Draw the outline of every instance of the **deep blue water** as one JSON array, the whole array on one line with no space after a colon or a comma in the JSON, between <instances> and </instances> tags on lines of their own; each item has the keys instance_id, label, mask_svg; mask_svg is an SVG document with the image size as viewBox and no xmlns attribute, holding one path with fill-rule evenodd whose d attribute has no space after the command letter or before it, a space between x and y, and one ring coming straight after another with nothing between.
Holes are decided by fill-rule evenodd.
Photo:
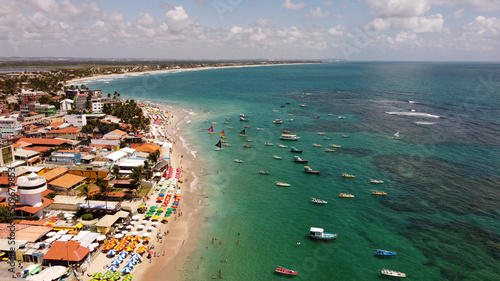
<instances>
[{"instance_id":1,"label":"deep blue water","mask_svg":"<svg viewBox=\"0 0 500 281\"><path fill-rule=\"evenodd\" d=\"M405 272L413 280L500 280L500 225L499 218L500 196L500 112L500 65L471 63L347 63L217 69L136 76L109 80L94 80L85 84L104 93L118 91L123 97L175 105L195 113L179 131L199 160L208 163L199 181L208 198L203 209L207 216L195 251L190 257L182 273L185 280L208 280L221 269L225 280L277 280L285 277L273 273L276 264L298 270L300 280L384 280L379 271L384 268ZM339 239L327 243L310 240L306 237L312 225L339 234ZM211 122L217 122L213 129L218 133L224 128L231 146L217 153L214 149L219 137L198 129L210 127ZM308 166L322 173L318 176L303 173L303 165L292 162L291 145L303 150L301 157L309 160ZM296 143L280 141L279 137L285 128L302 137ZM396 257L380 258L373 254L376 247L399 252ZM310 202L311 196L327 200L327 205L315 205ZM238 122L238 113L246 113L250 122ZM388 196L371 195L373 189L386 191ZM354 194L355 198L339 199L340 192ZM324 152L332 144L342 145L334 152ZM276 181L289 182L291 187L276 187ZM381 185L370 184L370 179L385 180ZM237 136L248 125L247 138ZM354 174L357 178L343 179L342 173ZM392 140L395 131L400 131L401 140ZM284 121L280 126L271 122L278 118ZM267 170L271 175L259 175L258 170ZM233 163L234 158L242 159L244 163ZM223 125L226 116L233 121ZM275 146L264 146L264 142L272 142ZM289 148L278 148L280 142ZM277 154L284 160L272 159ZM242 148L247 143L254 148ZM317 132L324 132L328 140Z\"/></svg>"}]
</instances>

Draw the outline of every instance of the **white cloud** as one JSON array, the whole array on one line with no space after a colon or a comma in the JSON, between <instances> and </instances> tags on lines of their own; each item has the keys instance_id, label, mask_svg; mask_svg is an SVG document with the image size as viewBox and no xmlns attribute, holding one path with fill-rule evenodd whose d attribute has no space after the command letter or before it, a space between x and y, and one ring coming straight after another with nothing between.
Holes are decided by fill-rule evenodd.
<instances>
[{"instance_id":1,"label":"white cloud","mask_svg":"<svg viewBox=\"0 0 500 281\"><path fill-rule=\"evenodd\" d=\"M155 24L155 20L153 16L151 14L142 12L137 16L137 18L136 22L140 25L144 27L150 27L154 25Z\"/></svg>"},{"instance_id":2,"label":"white cloud","mask_svg":"<svg viewBox=\"0 0 500 281\"><path fill-rule=\"evenodd\" d=\"M345 27L341 26L342 25L338 25L329 29L329 33L330 35L335 37L342 36L345 30Z\"/></svg>"},{"instance_id":3,"label":"white cloud","mask_svg":"<svg viewBox=\"0 0 500 281\"><path fill-rule=\"evenodd\" d=\"M320 7L317 7L317 8L310 10L309 14L307 15L313 18L325 18L330 16L330 12L329 11L323 12Z\"/></svg>"},{"instance_id":4,"label":"white cloud","mask_svg":"<svg viewBox=\"0 0 500 281\"><path fill-rule=\"evenodd\" d=\"M483 16L477 16L474 21L467 24L463 27L464 32L471 36L477 36L493 38L500 36L500 20L494 17L487 18Z\"/></svg>"},{"instance_id":5,"label":"white cloud","mask_svg":"<svg viewBox=\"0 0 500 281\"><path fill-rule=\"evenodd\" d=\"M459 8L471 7L477 10L484 11L495 11L500 10L500 1L496 0L428 0L433 5L446 6L450 7Z\"/></svg>"},{"instance_id":6,"label":"white cloud","mask_svg":"<svg viewBox=\"0 0 500 281\"><path fill-rule=\"evenodd\" d=\"M49 12L53 12L58 10L59 8L59 3L55 0L27 0L23 3L29 8L34 9L38 11Z\"/></svg>"},{"instance_id":7,"label":"white cloud","mask_svg":"<svg viewBox=\"0 0 500 281\"><path fill-rule=\"evenodd\" d=\"M176 34L180 34L184 31L189 31L188 27L192 24L192 21L182 6L178 6L173 9L168 11L165 16L166 22L169 31ZM191 29L190 31L194 32L197 30Z\"/></svg>"},{"instance_id":8,"label":"white cloud","mask_svg":"<svg viewBox=\"0 0 500 281\"><path fill-rule=\"evenodd\" d=\"M454 18L459 19L463 17L464 12L464 8L462 8L457 10L453 13L454 17Z\"/></svg>"},{"instance_id":9,"label":"white cloud","mask_svg":"<svg viewBox=\"0 0 500 281\"><path fill-rule=\"evenodd\" d=\"M327 6L333 6L333 1L329 0L324 0L324 5Z\"/></svg>"},{"instance_id":10,"label":"white cloud","mask_svg":"<svg viewBox=\"0 0 500 281\"><path fill-rule=\"evenodd\" d=\"M430 6L427 2L427 0L365 0L373 11L374 14L378 17L408 17L419 16L424 14L430 10Z\"/></svg>"},{"instance_id":11,"label":"white cloud","mask_svg":"<svg viewBox=\"0 0 500 281\"><path fill-rule=\"evenodd\" d=\"M298 3L294 3L290 0L285 0L285 2L282 2L281 5L287 9L292 10L297 10L304 9L306 6L307 5L303 2L302 1Z\"/></svg>"},{"instance_id":12,"label":"white cloud","mask_svg":"<svg viewBox=\"0 0 500 281\"><path fill-rule=\"evenodd\" d=\"M166 17L167 21L174 22L183 21L188 19L189 17L182 6L178 6L173 9L169 11L166 13Z\"/></svg>"}]
</instances>

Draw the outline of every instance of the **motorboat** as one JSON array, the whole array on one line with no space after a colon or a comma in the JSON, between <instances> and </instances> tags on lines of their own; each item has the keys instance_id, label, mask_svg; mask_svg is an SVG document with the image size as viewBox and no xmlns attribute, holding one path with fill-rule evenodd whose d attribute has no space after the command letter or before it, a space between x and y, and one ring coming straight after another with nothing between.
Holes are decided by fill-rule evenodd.
<instances>
[{"instance_id":1,"label":"motorboat","mask_svg":"<svg viewBox=\"0 0 500 281\"><path fill-rule=\"evenodd\" d=\"M321 148L322 146L322 145L314 143L315 144L312 144L313 147L317 147Z\"/></svg>"},{"instance_id":2,"label":"motorboat","mask_svg":"<svg viewBox=\"0 0 500 281\"><path fill-rule=\"evenodd\" d=\"M242 147L247 148L251 148L253 147L249 145L245 145Z\"/></svg>"},{"instance_id":3,"label":"motorboat","mask_svg":"<svg viewBox=\"0 0 500 281\"><path fill-rule=\"evenodd\" d=\"M290 184L282 182L277 182L277 186L288 187L290 186Z\"/></svg>"},{"instance_id":4,"label":"motorboat","mask_svg":"<svg viewBox=\"0 0 500 281\"><path fill-rule=\"evenodd\" d=\"M335 152L335 150L331 149L325 149L325 152Z\"/></svg>"},{"instance_id":5,"label":"motorboat","mask_svg":"<svg viewBox=\"0 0 500 281\"><path fill-rule=\"evenodd\" d=\"M377 249L376 248L375 253L376 255L385 256L393 256L397 255L397 253L392 251Z\"/></svg>"},{"instance_id":6,"label":"motorboat","mask_svg":"<svg viewBox=\"0 0 500 281\"><path fill-rule=\"evenodd\" d=\"M323 132L319 132L316 134L321 135L325 135L325 133Z\"/></svg>"},{"instance_id":7,"label":"motorboat","mask_svg":"<svg viewBox=\"0 0 500 281\"><path fill-rule=\"evenodd\" d=\"M249 116L244 114L239 114L239 117L247 118Z\"/></svg>"},{"instance_id":8,"label":"motorboat","mask_svg":"<svg viewBox=\"0 0 500 281\"><path fill-rule=\"evenodd\" d=\"M342 135L342 138L350 138L350 136L348 135Z\"/></svg>"},{"instance_id":9,"label":"motorboat","mask_svg":"<svg viewBox=\"0 0 500 281\"><path fill-rule=\"evenodd\" d=\"M260 169L259 174L268 175L270 174L268 173L270 172L261 170Z\"/></svg>"},{"instance_id":10,"label":"motorboat","mask_svg":"<svg viewBox=\"0 0 500 281\"><path fill-rule=\"evenodd\" d=\"M341 148L341 146L340 145L332 144L331 147L337 148Z\"/></svg>"},{"instance_id":11,"label":"motorboat","mask_svg":"<svg viewBox=\"0 0 500 281\"><path fill-rule=\"evenodd\" d=\"M244 128L251 128L251 126L245 125Z\"/></svg>"},{"instance_id":12,"label":"motorboat","mask_svg":"<svg viewBox=\"0 0 500 281\"><path fill-rule=\"evenodd\" d=\"M314 203L322 204L326 204L328 203L327 201L315 198L310 198L312 199L311 202Z\"/></svg>"},{"instance_id":13,"label":"motorboat","mask_svg":"<svg viewBox=\"0 0 500 281\"><path fill-rule=\"evenodd\" d=\"M297 135L287 134L282 134L280 138L281 140L292 141L296 141L301 138L296 136Z\"/></svg>"},{"instance_id":14,"label":"motorboat","mask_svg":"<svg viewBox=\"0 0 500 281\"><path fill-rule=\"evenodd\" d=\"M308 106L304 103L305 104L301 104L298 106L302 107L306 107Z\"/></svg>"},{"instance_id":15,"label":"motorboat","mask_svg":"<svg viewBox=\"0 0 500 281\"><path fill-rule=\"evenodd\" d=\"M252 142L252 140L250 139L245 139L246 142Z\"/></svg>"},{"instance_id":16,"label":"motorboat","mask_svg":"<svg viewBox=\"0 0 500 281\"><path fill-rule=\"evenodd\" d=\"M348 198L353 198L354 196L355 195L345 193L341 193L340 192L339 197Z\"/></svg>"},{"instance_id":17,"label":"motorboat","mask_svg":"<svg viewBox=\"0 0 500 281\"><path fill-rule=\"evenodd\" d=\"M309 160L303 159L302 159L298 156L294 156L294 162L301 163L307 163L308 161Z\"/></svg>"},{"instance_id":18,"label":"motorboat","mask_svg":"<svg viewBox=\"0 0 500 281\"><path fill-rule=\"evenodd\" d=\"M292 146L291 148L291 152L296 153L302 153L303 151L296 148Z\"/></svg>"},{"instance_id":19,"label":"motorboat","mask_svg":"<svg viewBox=\"0 0 500 281\"><path fill-rule=\"evenodd\" d=\"M329 233L324 232L324 230L323 228L311 227L310 229L310 233L309 235L311 238L323 240L329 240L336 239L338 235L337 234Z\"/></svg>"},{"instance_id":20,"label":"motorboat","mask_svg":"<svg viewBox=\"0 0 500 281\"><path fill-rule=\"evenodd\" d=\"M273 143L267 142L266 141L265 146L273 146Z\"/></svg>"},{"instance_id":21,"label":"motorboat","mask_svg":"<svg viewBox=\"0 0 500 281\"><path fill-rule=\"evenodd\" d=\"M235 128L233 127L228 127L228 129L232 129L231 130Z\"/></svg>"},{"instance_id":22,"label":"motorboat","mask_svg":"<svg viewBox=\"0 0 500 281\"><path fill-rule=\"evenodd\" d=\"M304 171L305 173L316 174L320 174L320 172L315 170L313 170L308 166L304 166Z\"/></svg>"},{"instance_id":23,"label":"motorboat","mask_svg":"<svg viewBox=\"0 0 500 281\"><path fill-rule=\"evenodd\" d=\"M243 161L238 159L234 159L234 162L239 163L243 163Z\"/></svg>"},{"instance_id":24,"label":"motorboat","mask_svg":"<svg viewBox=\"0 0 500 281\"><path fill-rule=\"evenodd\" d=\"M273 155L273 158L278 160L282 160L282 157L275 155Z\"/></svg>"},{"instance_id":25,"label":"motorboat","mask_svg":"<svg viewBox=\"0 0 500 281\"><path fill-rule=\"evenodd\" d=\"M328 116L333 116L333 114L331 113L329 113Z\"/></svg>"},{"instance_id":26,"label":"motorboat","mask_svg":"<svg viewBox=\"0 0 500 281\"><path fill-rule=\"evenodd\" d=\"M320 115L315 115L314 118L320 118Z\"/></svg>"},{"instance_id":27,"label":"motorboat","mask_svg":"<svg viewBox=\"0 0 500 281\"><path fill-rule=\"evenodd\" d=\"M339 114L338 119L344 119L347 117L340 115Z\"/></svg>"},{"instance_id":28,"label":"motorboat","mask_svg":"<svg viewBox=\"0 0 500 281\"><path fill-rule=\"evenodd\" d=\"M264 131L263 130L265 129L263 128L256 128L256 130Z\"/></svg>"},{"instance_id":29,"label":"motorboat","mask_svg":"<svg viewBox=\"0 0 500 281\"><path fill-rule=\"evenodd\" d=\"M240 121L245 122L249 122L249 119L243 118L245 117L240 117Z\"/></svg>"},{"instance_id":30,"label":"motorboat","mask_svg":"<svg viewBox=\"0 0 500 281\"><path fill-rule=\"evenodd\" d=\"M282 148L287 148L287 146L282 144L279 144L279 147Z\"/></svg>"},{"instance_id":31,"label":"motorboat","mask_svg":"<svg viewBox=\"0 0 500 281\"><path fill-rule=\"evenodd\" d=\"M279 273L288 275L292 275L293 276L298 275L298 272L296 271L284 268L284 267L279 266L276 268L276 272Z\"/></svg>"},{"instance_id":32,"label":"motorboat","mask_svg":"<svg viewBox=\"0 0 500 281\"><path fill-rule=\"evenodd\" d=\"M343 176L341 177L348 178L355 178L355 176L354 175L346 174L345 173L341 175Z\"/></svg>"},{"instance_id":33,"label":"motorboat","mask_svg":"<svg viewBox=\"0 0 500 281\"><path fill-rule=\"evenodd\" d=\"M375 184L382 184L385 182L382 180L371 179L370 182L370 183Z\"/></svg>"},{"instance_id":34,"label":"motorboat","mask_svg":"<svg viewBox=\"0 0 500 281\"><path fill-rule=\"evenodd\" d=\"M286 121L290 122L294 121L294 119L286 119Z\"/></svg>"},{"instance_id":35,"label":"motorboat","mask_svg":"<svg viewBox=\"0 0 500 281\"><path fill-rule=\"evenodd\" d=\"M232 145L228 143L223 143L223 146L229 147Z\"/></svg>"},{"instance_id":36,"label":"motorboat","mask_svg":"<svg viewBox=\"0 0 500 281\"><path fill-rule=\"evenodd\" d=\"M386 269L382 269L381 272L384 275L396 277L400 277L402 278L407 277L405 273L400 272Z\"/></svg>"},{"instance_id":37,"label":"motorboat","mask_svg":"<svg viewBox=\"0 0 500 281\"><path fill-rule=\"evenodd\" d=\"M284 122L280 119L277 119L272 122L275 124L281 124Z\"/></svg>"},{"instance_id":38,"label":"motorboat","mask_svg":"<svg viewBox=\"0 0 500 281\"><path fill-rule=\"evenodd\" d=\"M331 138L325 136L324 139L325 140L331 140Z\"/></svg>"},{"instance_id":39,"label":"motorboat","mask_svg":"<svg viewBox=\"0 0 500 281\"><path fill-rule=\"evenodd\" d=\"M381 191L373 190L372 193L374 195L387 195L387 193L383 191Z\"/></svg>"},{"instance_id":40,"label":"motorboat","mask_svg":"<svg viewBox=\"0 0 500 281\"><path fill-rule=\"evenodd\" d=\"M283 130L283 133L285 134L289 134L292 132L288 130Z\"/></svg>"}]
</instances>

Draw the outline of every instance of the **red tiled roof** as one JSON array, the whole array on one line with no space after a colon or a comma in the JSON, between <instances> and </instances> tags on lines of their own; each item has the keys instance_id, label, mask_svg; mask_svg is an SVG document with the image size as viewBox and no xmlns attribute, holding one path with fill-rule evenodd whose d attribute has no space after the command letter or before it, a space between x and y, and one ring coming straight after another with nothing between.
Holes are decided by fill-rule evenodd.
<instances>
[{"instance_id":1,"label":"red tiled roof","mask_svg":"<svg viewBox=\"0 0 500 281\"><path fill-rule=\"evenodd\" d=\"M66 174L62 176L61 177L54 180L49 183L50 185L65 188L67 189L73 186L78 183L82 182L87 178L79 176L70 174Z\"/></svg>"},{"instance_id":2,"label":"red tiled roof","mask_svg":"<svg viewBox=\"0 0 500 281\"><path fill-rule=\"evenodd\" d=\"M69 140L54 139L34 138L22 138L17 141L19 142L23 142L30 143L33 145L51 145L56 146L67 143L71 144L72 142Z\"/></svg>"},{"instance_id":3,"label":"red tiled roof","mask_svg":"<svg viewBox=\"0 0 500 281\"><path fill-rule=\"evenodd\" d=\"M50 248L43 258L45 260L52 260L69 261L78 262L84 259L89 253L89 249L85 247L81 246L79 242L71 241L66 242L60 241L55 241Z\"/></svg>"},{"instance_id":4,"label":"red tiled roof","mask_svg":"<svg viewBox=\"0 0 500 281\"><path fill-rule=\"evenodd\" d=\"M50 199L42 197L42 205L38 207L26 206L22 206L18 205L15 209L17 210L21 210L25 212L27 212L31 214L34 214L39 211L45 208L53 203L55 201Z\"/></svg>"},{"instance_id":5,"label":"red tiled roof","mask_svg":"<svg viewBox=\"0 0 500 281\"><path fill-rule=\"evenodd\" d=\"M44 173L42 176L44 176L47 182L48 182L67 173L69 171L61 167L58 167L56 168Z\"/></svg>"},{"instance_id":6,"label":"red tiled roof","mask_svg":"<svg viewBox=\"0 0 500 281\"><path fill-rule=\"evenodd\" d=\"M136 150L136 151L143 152L153 153L154 152L157 150L161 151L161 147L155 144L148 143L146 144L133 145L130 147Z\"/></svg>"},{"instance_id":7,"label":"red tiled roof","mask_svg":"<svg viewBox=\"0 0 500 281\"><path fill-rule=\"evenodd\" d=\"M22 149L29 150L39 152L39 153L43 153L51 149L51 147L46 147L35 146L31 147L25 147Z\"/></svg>"},{"instance_id":8,"label":"red tiled roof","mask_svg":"<svg viewBox=\"0 0 500 281\"><path fill-rule=\"evenodd\" d=\"M55 128L57 128L65 122L53 122L49 125Z\"/></svg>"},{"instance_id":9,"label":"red tiled roof","mask_svg":"<svg viewBox=\"0 0 500 281\"><path fill-rule=\"evenodd\" d=\"M68 128L63 128L63 129L47 131L46 133L48 134L55 133L62 133L60 134L69 133L79 133L80 131L80 129L76 127L66 127Z\"/></svg>"},{"instance_id":10,"label":"red tiled roof","mask_svg":"<svg viewBox=\"0 0 500 281\"><path fill-rule=\"evenodd\" d=\"M115 130L111 132L117 134L121 136L128 134L127 133L120 130Z\"/></svg>"}]
</instances>

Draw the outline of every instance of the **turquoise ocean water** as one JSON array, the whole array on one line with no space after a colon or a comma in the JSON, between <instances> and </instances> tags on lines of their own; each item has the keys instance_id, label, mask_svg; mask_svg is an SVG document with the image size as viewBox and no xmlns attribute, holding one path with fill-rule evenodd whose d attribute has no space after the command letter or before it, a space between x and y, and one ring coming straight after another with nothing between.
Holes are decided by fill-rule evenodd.
<instances>
[{"instance_id":1,"label":"turquoise ocean water","mask_svg":"<svg viewBox=\"0 0 500 281\"><path fill-rule=\"evenodd\" d=\"M181 274L184 280L209 280L221 270L224 280L281 280L286 277L274 273L277 264L298 271L297 280L383 280L380 270L384 268L405 272L413 280L500 280L500 112L500 64L452 63L346 63L234 68L132 76L124 78L94 80L85 84L104 93L118 91L122 97L181 106L191 112L190 123L178 129L198 160L208 163L198 181L209 197L204 210L206 217L195 251L189 258ZM338 234L337 241L325 242L309 240L307 236L312 225ZM301 157L308 160L311 168L321 171L320 175L304 174L302 164L294 163L290 145L303 150ZM217 152L215 147L222 129L226 132L227 140L232 146ZM283 130L289 130L302 138L297 143L278 140ZM397 251L396 257L382 258L373 255L376 248ZM327 205L311 204L311 196L327 200ZM208 127L214 122L214 136L198 129ZM248 142L237 134L246 126L252 126L246 130ZM373 189L386 191L388 196L371 195ZM247 114L250 122L239 122L239 113ZM342 145L334 152L324 152L332 144ZM277 180L292 184L287 188L275 186ZM354 198L342 199L338 196L341 192L353 194ZM370 184L370 179L385 180L381 185ZM392 136L398 130L403 140L393 140ZM343 179L342 173L354 174L357 178ZM267 170L271 175L259 175L258 170ZM271 122L279 118L285 122L279 125ZM275 146L265 146L264 142L272 142ZM320 144L323 148L313 147L312 143ZM289 148L278 148L279 142ZM284 160L272 159L277 154ZM234 163L235 157L245 162ZM317 132L324 132L329 141ZM226 117L233 121L223 124ZM242 148L245 143L254 148Z\"/></svg>"}]
</instances>

